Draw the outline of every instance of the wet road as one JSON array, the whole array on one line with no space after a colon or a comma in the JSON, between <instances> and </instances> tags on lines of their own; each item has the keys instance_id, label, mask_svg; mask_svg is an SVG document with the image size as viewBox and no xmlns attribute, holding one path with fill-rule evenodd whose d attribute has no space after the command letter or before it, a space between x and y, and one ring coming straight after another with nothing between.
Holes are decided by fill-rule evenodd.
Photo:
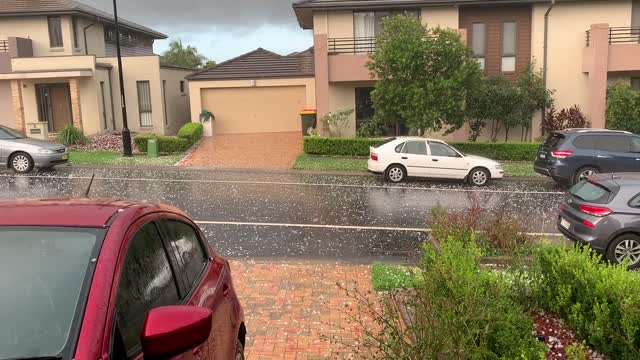
<instances>
[{"instance_id":1,"label":"wet road","mask_svg":"<svg viewBox=\"0 0 640 360\"><path fill-rule=\"evenodd\" d=\"M64 167L55 171L27 176L16 176L10 172L0 171L0 199L17 198L49 198L82 196L91 175L97 175L91 190L91 197L131 199L167 203L183 209L201 226L216 249L225 256L236 258L249 257L331 259L364 262L375 260L399 260L413 253L425 238L431 209L439 205L451 208L466 208L474 196L487 209L502 208L525 216L531 233L556 233L554 220L563 191L548 181L501 181L481 190L456 183L416 181L400 185L388 185L376 177L256 172L108 168L97 169Z\"/></svg>"}]
</instances>

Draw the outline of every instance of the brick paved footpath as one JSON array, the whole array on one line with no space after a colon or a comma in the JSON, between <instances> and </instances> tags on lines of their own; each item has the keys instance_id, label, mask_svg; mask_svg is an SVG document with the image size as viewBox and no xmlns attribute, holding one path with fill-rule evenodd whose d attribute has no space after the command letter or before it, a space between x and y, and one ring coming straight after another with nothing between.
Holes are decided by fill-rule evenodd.
<instances>
[{"instance_id":1,"label":"brick paved footpath","mask_svg":"<svg viewBox=\"0 0 640 360\"><path fill-rule=\"evenodd\" d=\"M349 322L345 303L354 304L354 300L346 296L346 292L338 287L337 283L341 283L364 294L371 290L370 266L328 263L247 261L231 261L234 285L244 308L248 333L245 352L248 360L277 359L348 359L352 357L349 348L339 344L352 343L362 331L362 327ZM368 320L367 314L355 306L350 312ZM328 338L337 338L341 341L329 341Z\"/></svg>"}]
</instances>

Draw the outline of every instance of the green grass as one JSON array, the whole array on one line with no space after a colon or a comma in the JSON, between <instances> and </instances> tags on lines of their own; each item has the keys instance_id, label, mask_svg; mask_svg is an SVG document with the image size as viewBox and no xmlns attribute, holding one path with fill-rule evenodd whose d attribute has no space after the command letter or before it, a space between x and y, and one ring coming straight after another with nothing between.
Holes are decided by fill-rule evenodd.
<instances>
[{"instance_id":1,"label":"green grass","mask_svg":"<svg viewBox=\"0 0 640 360\"><path fill-rule=\"evenodd\" d=\"M372 282L374 290L379 291L383 291L401 288L408 288L413 287L422 280L421 276L417 273L417 269L405 266L379 263L375 263L372 265L371 272Z\"/></svg>"},{"instance_id":2,"label":"green grass","mask_svg":"<svg viewBox=\"0 0 640 360\"><path fill-rule=\"evenodd\" d=\"M149 158L145 155L136 155L130 158L124 157L119 153L108 151L72 151L70 154L70 162L75 164L92 165L158 165L173 165L182 159L185 154L178 154L163 156L156 158Z\"/></svg>"},{"instance_id":3,"label":"green grass","mask_svg":"<svg viewBox=\"0 0 640 360\"><path fill-rule=\"evenodd\" d=\"M298 157L294 165L294 169L305 170L343 171L367 171L367 158L359 157L324 156L309 155L305 154ZM502 162L506 176L531 177L540 176L533 171L533 162Z\"/></svg>"}]
</instances>

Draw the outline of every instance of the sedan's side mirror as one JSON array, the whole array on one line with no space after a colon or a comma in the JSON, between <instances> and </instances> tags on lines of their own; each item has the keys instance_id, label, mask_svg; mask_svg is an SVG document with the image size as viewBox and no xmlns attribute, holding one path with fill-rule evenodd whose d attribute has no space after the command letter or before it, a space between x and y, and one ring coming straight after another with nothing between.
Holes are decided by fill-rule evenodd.
<instances>
[{"instance_id":1,"label":"sedan's side mirror","mask_svg":"<svg viewBox=\"0 0 640 360\"><path fill-rule=\"evenodd\" d=\"M168 306L152 309L146 316L141 337L141 343L145 359L167 359L183 353L199 346L208 339L212 328L212 311L206 308L191 306Z\"/></svg>"}]
</instances>

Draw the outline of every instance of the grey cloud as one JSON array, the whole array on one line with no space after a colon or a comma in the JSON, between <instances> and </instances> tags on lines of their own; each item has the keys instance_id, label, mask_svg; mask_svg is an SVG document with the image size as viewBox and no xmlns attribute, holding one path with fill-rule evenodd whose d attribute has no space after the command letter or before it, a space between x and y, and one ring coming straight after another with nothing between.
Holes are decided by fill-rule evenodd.
<instances>
[{"instance_id":1,"label":"grey cloud","mask_svg":"<svg viewBox=\"0 0 640 360\"><path fill-rule=\"evenodd\" d=\"M120 16L129 20L151 27L172 28L177 32L188 31L205 31L212 28L234 31L242 31L264 24L293 26L297 23L291 5L293 0L136 0L118 0L118 11ZM77 0L105 11L112 12L112 0Z\"/></svg>"}]
</instances>

